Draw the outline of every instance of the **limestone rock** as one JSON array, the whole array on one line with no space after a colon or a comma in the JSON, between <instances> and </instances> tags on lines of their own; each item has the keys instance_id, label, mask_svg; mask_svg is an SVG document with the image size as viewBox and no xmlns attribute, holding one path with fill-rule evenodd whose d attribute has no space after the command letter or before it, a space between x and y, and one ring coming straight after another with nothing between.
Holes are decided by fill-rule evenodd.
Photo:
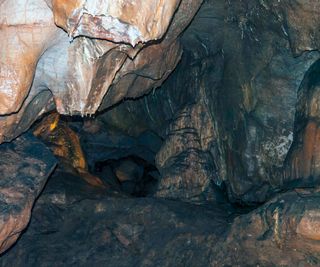
<instances>
[{"instance_id":1,"label":"limestone rock","mask_svg":"<svg viewBox=\"0 0 320 267\"><path fill-rule=\"evenodd\" d=\"M229 251L221 253L217 251L216 257L215 266L240 264L240 266L247 265L251 266L257 264L265 266L295 266L302 265L311 266L320 264L320 247L318 242L319 234L318 235L320 218L319 217L319 189L297 189L294 191L280 194L260 207L245 215L237 217L233 223L226 239L221 244L220 251Z\"/></svg>"},{"instance_id":2,"label":"limestone rock","mask_svg":"<svg viewBox=\"0 0 320 267\"><path fill-rule=\"evenodd\" d=\"M55 23L66 30L71 38L79 36L86 36L94 38L104 39L115 42L122 42L129 43L133 46L140 42L148 42L146 41L161 39L166 31L177 8L182 0L174 0L165 2L158 0L149 1L147 5L143 0L128 1L130 0L120 1L94 0L89 2L82 0L75 1L53 0L51 5L54 15Z\"/></svg>"},{"instance_id":3,"label":"limestone rock","mask_svg":"<svg viewBox=\"0 0 320 267\"><path fill-rule=\"evenodd\" d=\"M214 182L218 183L216 173L215 167L209 152L211 146L215 139L214 134L215 130L208 115L208 111L203 104L199 103L200 104L188 106L180 112L170 125L168 131L166 140L156 156L156 163L161 175L156 195L161 197L172 198L189 201L210 200L214 200Z\"/></svg>"},{"instance_id":4,"label":"limestone rock","mask_svg":"<svg viewBox=\"0 0 320 267\"><path fill-rule=\"evenodd\" d=\"M141 1L65 1L22 0L16 1L0 1L0 32L3 37L0 42L1 49L0 54L0 114L4 116L0 117L0 142L9 141L28 129L33 122L44 113L56 108L59 113L71 115L83 115L94 114L100 106L103 99L105 103L100 109L111 106L128 97L139 97L161 84L175 67L181 56L181 47L179 43L178 36L191 20L202 1L161 1L155 0L146 5ZM187 13L176 12L178 8L187 9Z\"/></svg>"},{"instance_id":5,"label":"limestone rock","mask_svg":"<svg viewBox=\"0 0 320 267\"><path fill-rule=\"evenodd\" d=\"M1 155L0 162L0 174L1 172L0 186L0 253L2 253L13 245L23 231L27 226L29 222L33 205L43 188L49 176L53 170L56 164L56 160L48 149L39 141L30 134L21 137L9 144L1 145L0 151Z\"/></svg>"},{"instance_id":6,"label":"limestone rock","mask_svg":"<svg viewBox=\"0 0 320 267\"><path fill-rule=\"evenodd\" d=\"M229 213L225 213L229 206L207 209L205 207L172 201L149 198L128 198L110 191L103 191L80 182L80 178L66 173L59 169L50 180L34 209L31 223L28 229L14 248L0 258L0 266L12 265L17 266L46 266L50 265L59 266L79 265L108 266L131 266L135 264L139 266L153 266L157 265L166 266L208 266L211 258L207 256L213 243L219 239L219 235L223 233Z\"/></svg>"},{"instance_id":7,"label":"limestone rock","mask_svg":"<svg viewBox=\"0 0 320 267\"><path fill-rule=\"evenodd\" d=\"M299 189L281 194L258 208L250 211L233 209L230 205L224 204L217 206L199 205L153 198L129 198L117 193L88 185L75 176L58 169L49 182L34 208L30 226L15 246L0 258L0 266L47 266L52 264L56 266L76 265L131 266L133 262L140 266L153 266L159 264L163 266L179 265L184 266L285 266L317 266L320 262L320 251L317 228L319 224L319 189Z\"/></svg>"}]
</instances>

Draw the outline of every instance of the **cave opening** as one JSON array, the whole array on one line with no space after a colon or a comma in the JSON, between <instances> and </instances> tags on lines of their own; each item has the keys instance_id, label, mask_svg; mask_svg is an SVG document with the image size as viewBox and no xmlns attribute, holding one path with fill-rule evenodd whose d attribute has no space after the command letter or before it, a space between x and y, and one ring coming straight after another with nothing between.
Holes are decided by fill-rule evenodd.
<instances>
[{"instance_id":1,"label":"cave opening","mask_svg":"<svg viewBox=\"0 0 320 267\"><path fill-rule=\"evenodd\" d=\"M107 183L113 185L117 187L126 193L136 197L145 197L152 194L154 191L160 174L154 164L151 164L146 161L145 160L134 155L127 156L129 157L121 158L116 160L112 159L100 162L95 162L93 169L93 173L100 177L102 180L106 180Z\"/></svg>"}]
</instances>

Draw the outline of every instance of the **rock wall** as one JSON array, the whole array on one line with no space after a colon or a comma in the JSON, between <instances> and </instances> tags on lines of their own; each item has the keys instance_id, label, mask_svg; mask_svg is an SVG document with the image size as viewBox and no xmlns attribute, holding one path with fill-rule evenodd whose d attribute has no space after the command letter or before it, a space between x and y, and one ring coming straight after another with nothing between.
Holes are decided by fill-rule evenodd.
<instances>
[{"instance_id":1,"label":"rock wall","mask_svg":"<svg viewBox=\"0 0 320 267\"><path fill-rule=\"evenodd\" d=\"M0 165L1 179L0 184L1 188L0 193L0 224L1 228L0 233L0 252L1 254L13 245L28 225L31 215L31 211L36 200L45 186L48 178L54 170L57 162L46 146L30 134L17 139L12 143L2 145L0 149L1 153Z\"/></svg>"},{"instance_id":2,"label":"rock wall","mask_svg":"<svg viewBox=\"0 0 320 267\"><path fill-rule=\"evenodd\" d=\"M179 171L169 177L163 169L163 178L160 182L158 194L168 197L174 195L181 189L189 187L188 194L192 195L193 188L190 183L204 192L214 184L227 189L229 199L234 202L252 204L264 202L274 194L284 189L311 184L316 181L318 161L316 156L318 144L317 139L317 83L314 77L318 74L317 28L318 22L316 18L317 8L311 3L293 3L286 1L251 1L241 2L219 1L206 1L181 39L184 51L182 61L160 90L156 90L145 98L135 101L128 101L102 115L101 121L134 135L147 129L154 131L165 141L157 156L157 164L161 173L165 161L171 164L177 160L177 154L186 155L190 149L209 155L204 162L211 162L200 168L196 167L185 176ZM181 168L193 168L192 164L198 160L192 159L187 165L181 162ZM208 169L210 174L206 176L205 183L201 178L204 169ZM170 188L171 192L162 193L163 187ZM305 23L305 27L297 23L298 18ZM305 126L306 120L311 122ZM301 4L305 8L298 8Z\"/></svg>"},{"instance_id":3,"label":"rock wall","mask_svg":"<svg viewBox=\"0 0 320 267\"><path fill-rule=\"evenodd\" d=\"M30 228L17 246L0 260L5 265L14 261L22 267L26 262L31 266L56 262L64 264L104 263L110 259L111 264L153 266L155 262L163 265L202 266L247 265L316 266L320 264L319 247L319 103L319 4L314 1L264 0L250 1L205 0L197 14L201 1L150 1L148 6L141 1L21 1L0 1L0 33L7 38L1 38L0 67L0 143L10 141L25 131L42 115L54 109L65 115L91 115L97 113L95 118L78 119L70 123L64 121L52 132L52 122L44 122L33 132L43 139L59 159L60 166L36 206ZM6 211L2 213L3 230L0 234L0 250L4 251L11 246L28 223L31 209L55 163L49 151L30 136L0 146L7 159L1 160L4 175L2 197ZM33 144L49 158L39 159L29 145ZM152 184L144 185L143 176L152 177ZM33 174L26 181L19 178L26 172ZM104 176L100 178L88 173L93 170ZM43 166L40 176L35 166ZM236 205L225 204L224 199ZM89 236L89 243L82 241ZM48 234L52 238L46 243Z\"/></svg>"},{"instance_id":4,"label":"rock wall","mask_svg":"<svg viewBox=\"0 0 320 267\"><path fill-rule=\"evenodd\" d=\"M1 70L0 79L0 108L1 120L0 142L9 141L29 128L34 121L44 113L55 108L62 114L75 115L75 114L86 115L95 114L104 98L104 108L115 104L123 99L141 96L161 84L175 67L181 57L181 47L177 37L188 24L201 4L201 1L173 1L165 2L156 0L145 6L142 1L89 1L50 1L38 0L22 1L0 1L0 31L2 35L0 61Z\"/></svg>"}]
</instances>

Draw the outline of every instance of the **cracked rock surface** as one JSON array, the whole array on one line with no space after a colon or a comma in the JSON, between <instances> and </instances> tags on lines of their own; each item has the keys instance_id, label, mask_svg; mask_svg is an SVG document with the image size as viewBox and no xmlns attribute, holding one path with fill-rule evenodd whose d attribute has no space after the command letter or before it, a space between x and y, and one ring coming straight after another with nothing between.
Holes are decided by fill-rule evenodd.
<instances>
[{"instance_id":1,"label":"cracked rock surface","mask_svg":"<svg viewBox=\"0 0 320 267\"><path fill-rule=\"evenodd\" d=\"M133 98L141 96L162 83L175 67L179 60L182 52L178 36L188 24L201 4L201 0L197 1L161 1L155 0L146 5L141 1L54 1L34 0L6 1L0 1L0 30L1 36L0 67L0 127L0 142L9 141L28 129L37 118L49 110L56 109L60 114L79 115L94 114L104 100L103 108L107 108L126 98Z\"/></svg>"},{"instance_id":2,"label":"cracked rock surface","mask_svg":"<svg viewBox=\"0 0 320 267\"><path fill-rule=\"evenodd\" d=\"M55 163L49 150L29 135L13 140L32 125L32 130L52 151L59 161L58 167L35 204L29 226L16 244L0 257L0 266L268 266L320 266L320 216L319 212L320 160L320 108L319 1L263 0L234 1L213 0L131 1L79 0L75 1L53 0L10 1L0 0L0 32L3 37L0 41L0 114L0 170L5 174L0 191L2 227L0 250L8 249L28 223L32 206Z\"/></svg>"},{"instance_id":3,"label":"cracked rock surface","mask_svg":"<svg viewBox=\"0 0 320 267\"><path fill-rule=\"evenodd\" d=\"M0 149L1 156L0 163L0 174L1 172L0 184L0 253L2 253L13 245L28 224L31 216L31 211L34 203L41 192L48 178L56 165L56 160L45 145L30 135L26 135L19 138L9 144L2 145Z\"/></svg>"}]
</instances>

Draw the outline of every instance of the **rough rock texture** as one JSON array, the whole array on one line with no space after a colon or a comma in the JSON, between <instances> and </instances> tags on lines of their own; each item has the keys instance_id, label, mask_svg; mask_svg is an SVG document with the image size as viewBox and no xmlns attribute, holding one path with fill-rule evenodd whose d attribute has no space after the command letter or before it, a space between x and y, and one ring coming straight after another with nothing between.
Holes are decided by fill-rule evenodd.
<instances>
[{"instance_id":1,"label":"rough rock texture","mask_svg":"<svg viewBox=\"0 0 320 267\"><path fill-rule=\"evenodd\" d=\"M120 1L97 0L89 1L81 0L69 2L64 0L53 0L50 6L53 10L55 24L65 29L71 38L79 36L86 36L94 38L104 39L116 42L122 42L129 43L133 46L140 42L145 42L162 38L167 29L176 9L182 0L175 0L164 2L160 0L150 0L147 5L142 0L128 1L130 0Z\"/></svg>"},{"instance_id":2,"label":"rough rock texture","mask_svg":"<svg viewBox=\"0 0 320 267\"><path fill-rule=\"evenodd\" d=\"M181 111L173 121L169 127L166 140L157 154L156 161L157 167L161 175L156 195L161 197L185 200L205 200L214 199L214 180L216 176L216 169L212 158L209 152L212 142L215 138L213 135L215 130L210 117L209 112L204 105L199 104L188 106Z\"/></svg>"},{"instance_id":3,"label":"rough rock texture","mask_svg":"<svg viewBox=\"0 0 320 267\"><path fill-rule=\"evenodd\" d=\"M227 208L214 208L198 206L171 201L148 198L128 198L121 195L91 187L84 183L77 177L58 171L50 180L34 209L32 219L29 228L13 249L0 258L0 266L12 265L17 266L114 266L208 266L210 247L219 237L223 232L228 220Z\"/></svg>"},{"instance_id":4,"label":"rough rock texture","mask_svg":"<svg viewBox=\"0 0 320 267\"><path fill-rule=\"evenodd\" d=\"M214 262L214 266L233 266L237 263L237 266L316 266L320 265L320 253L319 232L320 220L319 189L298 189L280 195L248 214L237 217L233 223L226 239L221 244L220 251L216 255L217 260Z\"/></svg>"},{"instance_id":5,"label":"rough rock texture","mask_svg":"<svg viewBox=\"0 0 320 267\"><path fill-rule=\"evenodd\" d=\"M320 165L319 150L319 120L320 116L319 109L320 62L319 60L313 64L305 75L304 79L299 89L298 95L295 121L294 138L294 142L291 147L286 160L286 168L284 173L283 182L286 183L294 183L306 186L314 186L319 184Z\"/></svg>"},{"instance_id":6,"label":"rough rock texture","mask_svg":"<svg viewBox=\"0 0 320 267\"><path fill-rule=\"evenodd\" d=\"M207 76L203 78L203 85L208 96L214 97L207 100L213 119L217 125L221 156L214 155L215 161L224 162L219 168L225 166L226 173L222 170L218 174L225 174L219 178L226 184L230 200L249 203L263 202L279 189L284 187L282 179L285 160L289 149L294 138L293 134L298 90L306 72L319 57L317 52L304 53L298 58L292 49L292 41L295 37L286 31L287 27L296 27L283 12L290 13L291 7L298 9L299 4L286 1L248 1L244 2L208 1L184 36L185 44L191 40L197 49L193 50L195 57L207 59L213 54L222 51L224 58L224 66L222 79L219 87L214 92ZM304 4L303 10L313 9L313 4L309 2ZM307 15L298 11L297 15L302 21ZM203 69L209 73L210 64L205 67L202 62ZM222 29L212 34L211 27ZM310 50L307 46L303 50ZM316 23L312 27L318 27Z\"/></svg>"},{"instance_id":7,"label":"rough rock texture","mask_svg":"<svg viewBox=\"0 0 320 267\"><path fill-rule=\"evenodd\" d=\"M0 32L3 37L0 44L2 48L0 54L0 114L3 115L0 120L0 142L9 141L27 129L44 112L56 108L60 114L95 114L105 96L103 108L109 107L127 97L138 97L160 85L175 67L181 56L181 47L177 37L190 21L201 4L201 0L195 1L184 0L180 1L153 1L148 5L144 5L142 1L71 1L19 0L21 1L0 1ZM56 26L55 23L66 30L68 34ZM153 41L152 45L147 43Z\"/></svg>"},{"instance_id":8,"label":"rough rock texture","mask_svg":"<svg viewBox=\"0 0 320 267\"><path fill-rule=\"evenodd\" d=\"M193 205L181 202L149 198L130 198L112 191L90 186L77 177L58 170L51 179L34 207L32 219L28 229L15 246L0 258L0 266L138 266L258 266L318 266L320 262L319 229L320 222L319 207L319 190L299 189L279 195L259 208L246 214L240 214L228 204L222 203L218 205Z\"/></svg>"},{"instance_id":9,"label":"rough rock texture","mask_svg":"<svg viewBox=\"0 0 320 267\"><path fill-rule=\"evenodd\" d=\"M64 166L66 170L73 174L77 175L87 182L89 185L105 188L103 181L98 177L88 172L88 167L87 163L86 158L81 147L79 136L68 126L67 122L61 119L58 113L53 112L47 116L42 120L36 124L33 130L33 134L43 141L46 146L50 148L52 152L59 160L59 164Z\"/></svg>"},{"instance_id":10,"label":"rough rock texture","mask_svg":"<svg viewBox=\"0 0 320 267\"><path fill-rule=\"evenodd\" d=\"M1 155L0 162L0 171L1 175L0 182L0 253L2 253L15 243L22 232L28 225L31 214L31 210L36 199L42 190L49 176L53 170L56 164L56 160L48 149L44 145L31 135L27 135L21 137L9 144L1 145L0 150Z\"/></svg>"},{"instance_id":11,"label":"rough rock texture","mask_svg":"<svg viewBox=\"0 0 320 267\"><path fill-rule=\"evenodd\" d=\"M33 31L37 45L24 51L20 46L14 51L0 54L1 63L9 62L3 70L10 68L23 69L24 56L28 55L28 68L15 77L21 79L14 84L1 73L0 80L10 83L0 88L16 88L11 95L3 89L3 115L0 119L2 140L9 140L29 127L38 116L55 107L63 114L90 114L99 111L96 118L77 119L53 130L55 122L44 122L45 134L39 134L62 160L64 170L57 172L38 201L30 227L17 245L0 259L1 265L28 266L49 265L174 266L320 266L319 224L320 125L319 100L320 55L319 50L319 5L316 1L262 0L235 1L206 0L186 31L182 32L195 13L201 1L150 1L155 9L138 1L101 1L45 2L49 5L31 5L30 14L45 7L51 22L45 23L48 16L40 17L32 31L47 25L39 41ZM1 26L0 31L8 36L4 51L10 50L10 44L27 36ZM237 205L233 207L221 203L223 196ZM250 205L250 212L235 207ZM11 8L7 1L0 1L0 5ZM53 26L53 20L67 32ZM168 77L161 89L155 90ZM160 25L152 21L158 16ZM3 19L0 25L9 23Z\"/></svg>"},{"instance_id":12,"label":"rough rock texture","mask_svg":"<svg viewBox=\"0 0 320 267\"><path fill-rule=\"evenodd\" d=\"M220 186L222 182L220 178L223 174L217 174L224 171L223 161L219 161L221 153L216 125L209 110L208 101L214 97L206 92L202 83L207 78L213 92L221 80L223 64L223 56L219 53L211 58L206 64L216 64L216 66L210 65L210 70L202 72L200 65L201 61L190 62L189 55L185 56L177 69L165 84L164 88L155 91L148 96L137 100L130 100L100 115L91 121L91 125L98 124L104 135L97 133L85 134L82 140L84 152L89 155L91 165L100 158L106 160L118 154L126 147L131 154L139 156L156 165L161 174L158 191L155 195L167 198L197 201L212 200L216 198L216 188L215 183ZM189 75L185 75L184 68L189 70ZM115 144L116 139L119 144L117 151ZM83 136L85 129L78 132ZM218 159L213 161L213 155ZM155 162L153 157L157 154ZM109 141L103 143L103 139Z\"/></svg>"},{"instance_id":13,"label":"rough rock texture","mask_svg":"<svg viewBox=\"0 0 320 267\"><path fill-rule=\"evenodd\" d=\"M33 134L43 141L48 147L50 147L54 155L66 161L76 169L87 169L86 159L81 147L79 137L73 130L69 128L66 122L61 119L58 113L52 112L54 113L49 114L43 119L38 123L35 126L33 130Z\"/></svg>"},{"instance_id":14,"label":"rough rock texture","mask_svg":"<svg viewBox=\"0 0 320 267\"><path fill-rule=\"evenodd\" d=\"M172 131L172 126L187 107L194 106L194 110L204 110L204 112L194 112L187 125L183 139L187 140L187 135L199 136L198 154L210 155L210 175L200 180L213 181L217 186L226 187L230 201L251 204L262 203L283 189L292 188L292 181L301 179L304 167L310 169L304 176L304 183L309 184L316 180L313 174L317 174L317 126L310 117L310 126L301 126L309 115L303 105L317 106L317 96L316 89L307 89L316 86L314 80L307 86L311 71L317 74L319 54L316 50L318 21L316 4L311 2L267 1L220 1L205 1L192 23L182 36L182 42L184 53L181 63L161 89L137 101L128 101L102 115L101 120L106 124L134 134L148 130L153 131L165 140L157 157L160 161L158 168L162 169L161 158L171 163L176 161L176 149L184 147L178 152L187 155L194 142L180 146L179 132ZM189 183L186 177L179 182L172 166L172 174L165 174L159 188L160 193L163 185L174 192L184 191L184 186ZM197 167L186 176L202 177L196 175L204 168ZM298 19L305 22L305 27L297 24ZM201 134L201 128L209 129L207 134ZM189 196L194 195L190 186ZM311 168L303 164L308 161ZM203 146L204 141L209 145Z\"/></svg>"}]
</instances>

